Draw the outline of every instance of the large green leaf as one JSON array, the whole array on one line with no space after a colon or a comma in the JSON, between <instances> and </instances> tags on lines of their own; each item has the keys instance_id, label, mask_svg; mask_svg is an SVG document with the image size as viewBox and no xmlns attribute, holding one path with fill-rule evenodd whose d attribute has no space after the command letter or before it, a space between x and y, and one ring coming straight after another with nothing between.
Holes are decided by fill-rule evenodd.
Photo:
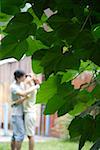
<instances>
[{"instance_id":1,"label":"large green leaf","mask_svg":"<svg viewBox=\"0 0 100 150\"><path fill-rule=\"evenodd\" d=\"M41 60L41 64L43 68L44 66L44 71L46 75L47 78L50 74L55 73L56 73L59 68L57 64L58 64L58 63L61 58L60 59L61 55L59 51L60 51L59 45L58 47L55 47L48 50L45 54Z\"/></svg>"},{"instance_id":2,"label":"large green leaf","mask_svg":"<svg viewBox=\"0 0 100 150\"><path fill-rule=\"evenodd\" d=\"M57 94L56 94L50 99L49 100L47 104L44 112L46 114L50 114L48 115L53 114L65 103L65 99L61 99L63 98ZM52 106L53 106L53 107L52 108Z\"/></svg>"},{"instance_id":3,"label":"large green leaf","mask_svg":"<svg viewBox=\"0 0 100 150\"><path fill-rule=\"evenodd\" d=\"M86 104L81 102L77 102L79 103L77 104L76 105L72 111L71 110L70 115L74 115L72 116L77 115L82 111L84 111L88 108L87 107L91 105L91 102L88 106L87 102Z\"/></svg>"},{"instance_id":4,"label":"large green leaf","mask_svg":"<svg viewBox=\"0 0 100 150\"><path fill-rule=\"evenodd\" d=\"M57 73L59 71L65 71L67 69L78 69L78 68L80 64L80 56L78 56L78 52L76 57L75 58L72 52L68 52L64 54L63 55L62 48L62 42L61 44L50 49L46 52L41 61L41 64L44 68L45 74L48 74L49 75L54 72L55 73Z\"/></svg>"},{"instance_id":5,"label":"large green leaf","mask_svg":"<svg viewBox=\"0 0 100 150\"><path fill-rule=\"evenodd\" d=\"M37 73L35 74L43 73L43 68L40 64L40 61L38 60L32 59L32 66L33 72Z\"/></svg>"},{"instance_id":6,"label":"large green leaf","mask_svg":"<svg viewBox=\"0 0 100 150\"><path fill-rule=\"evenodd\" d=\"M78 71L74 70L66 70L68 71L64 73L62 79L61 83L62 81L62 83L65 82L69 82L71 80L77 75Z\"/></svg>"},{"instance_id":7,"label":"large green leaf","mask_svg":"<svg viewBox=\"0 0 100 150\"><path fill-rule=\"evenodd\" d=\"M75 90L73 86L72 87L71 82L67 82L69 83L64 83L59 85L57 93L58 93L58 95L62 97L62 100L63 98L65 102L63 103L62 104L60 108L58 110L58 116L60 116L64 115L74 109L75 105L77 104L77 100L76 97L78 93L78 90Z\"/></svg>"},{"instance_id":8,"label":"large green leaf","mask_svg":"<svg viewBox=\"0 0 100 150\"><path fill-rule=\"evenodd\" d=\"M55 43L53 42L57 42L57 38L58 39L56 35L55 36L54 32L46 32L43 28L39 28L36 33L36 39L42 41L42 43L48 46L51 46Z\"/></svg>"},{"instance_id":9,"label":"large green leaf","mask_svg":"<svg viewBox=\"0 0 100 150\"><path fill-rule=\"evenodd\" d=\"M80 136L80 135L82 131L81 130L81 126L83 122L82 118L81 118L77 116L72 120L72 121L68 128L69 130L70 137L73 138Z\"/></svg>"},{"instance_id":10,"label":"large green leaf","mask_svg":"<svg viewBox=\"0 0 100 150\"><path fill-rule=\"evenodd\" d=\"M26 40L22 41L19 41L14 38L15 37L10 36L6 36L6 37L2 39L1 43L0 58L1 59L9 58L13 57L19 60L20 59L21 59L23 55L24 55L28 48L28 44Z\"/></svg>"},{"instance_id":11,"label":"large green leaf","mask_svg":"<svg viewBox=\"0 0 100 150\"><path fill-rule=\"evenodd\" d=\"M89 102L87 101L91 101L95 98L91 95L91 93L84 89L80 91L77 96L77 99L84 103Z\"/></svg>"},{"instance_id":12,"label":"large green leaf","mask_svg":"<svg viewBox=\"0 0 100 150\"><path fill-rule=\"evenodd\" d=\"M72 115L78 115L79 114L83 111L84 111L93 104L94 104L96 100L94 96L90 95L92 94L85 90L81 90L83 91L79 91L76 97L77 101L77 103L74 108L70 113Z\"/></svg>"},{"instance_id":13,"label":"large green leaf","mask_svg":"<svg viewBox=\"0 0 100 150\"><path fill-rule=\"evenodd\" d=\"M57 115L58 113L58 117L62 116L74 109L74 108L76 104L76 99L73 97L72 99L71 96L69 96L65 98L66 100L66 102L62 105L64 106L61 106L58 110Z\"/></svg>"},{"instance_id":14,"label":"large green leaf","mask_svg":"<svg viewBox=\"0 0 100 150\"><path fill-rule=\"evenodd\" d=\"M67 42L71 44L71 41L72 43L74 39L75 39L79 32L79 24L78 23L74 23L68 20L64 17L60 16L57 14L56 14L52 16L48 19L48 22L51 28L54 30L55 34L58 34L56 35L60 38L59 39L67 40Z\"/></svg>"},{"instance_id":15,"label":"large green leaf","mask_svg":"<svg viewBox=\"0 0 100 150\"><path fill-rule=\"evenodd\" d=\"M41 41L33 39L32 39L30 36L27 40L29 47L27 52L25 53L28 55L33 55L34 52L39 50L42 49L47 49L48 47L44 45Z\"/></svg>"},{"instance_id":16,"label":"large green leaf","mask_svg":"<svg viewBox=\"0 0 100 150\"><path fill-rule=\"evenodd\" d=\"M83 117L77 116L74 118L69 126L69 131L71 138L74 138L80 136L82 137L80 139L79 150L81 150L85 143L85 142L89 140L90 141L96 141L96 139L99 139L100 135L99 129L100 121L100 114L98 115L97 115L95 119L91 116L89 115L87 115ZM100 147L98 147L99 145L98 143L96 146L96 144L92 147L98 148L100 148Z\"/></svg>"},{"instance_id":17,"label":"large green leaf","mask_svg":"<svg viewBox=\"0 0 100 150\"><path fill-rule=\"evenodd\" d=\"M50 78L46 81L44 81L40 88L40 90L37 95L37 103L41 103L41 102L45 104L46 103L47 103L49 99L55 95L57 91L57 77L56 76L53 76L49 77Z\"/></svg>"},{"instance_id":18,"label":"large green leaf","mask_svg":"<svg viewBox=\"0 0 100 150\"><path fill-rule=\"evenodd\" d=\"M91 137L92 139L94 132L95 134L95 121L92 116L88 115L87 115L83 117L78 116L74 118L69 126L69 131L71 138L77 137L80 136L82 137L80 137L79 150L81 150L87 140L91 141L92 140Z\"/></svg>"},{"instance_id":19,"label":"large green leaf","mask_svg":"<svg viewBox=\"0 0 100 150\"><path fill-rule=\"evenodd\" d=\"M76 94L77 96L77 91L73 89L73 85L72 87L71 83L65 83L61 84L58 84L57 89L57 93L52 97L49 100L46 106L45 113L46 114L52 114L56 112L57 110L58 112L58 116L64 115L66 113L73 109L76 100L75 99ZM60 79L58 83L61 82L61 79ZM74 96L74 101L73 99ZM66 105L66 110L65 108ZM52 107L53 106L55 107Z\"/></svg>"},{"instance_id":20,"label":"large green leaf","mask_svg":"<svg viewBox=\"0 0 100 150\"><path fill-rule=\"evenodd\" d=\"M4 31L9 34L10 34L15 37L19 40L21 40L25 39L30 35L34 35L36 31L36 25L32 23L33 19L32 15L30 13L26 12L22 13L20 13L16 15L11 19L6 28Z\"/></svg>"},{"instance_id":21,"label":"large green leaf","mask_svg":"<svg viewBox=\"0 0 100 150\"><path fill-rule=\"evenodd\" d=\"M80 57L77 52L76 57L73 52L74 51L69 51L64 54L62 53L60 56L59 62L57 63L58 69L57 71L65 71L66 69L70 69L77 70L79 68L80 64Z\"/></svg>"},{"instance_id":22,"label":"large green leaf","mask_svg":"<svg viewBox=\"0 0 100 150\"><path fill-rule=\"evenodd\" d=\"M36 60L40 60L41 62L41 60L44 56L47 51L47 49L43 49L41 50L35 51L32 56L32 58Z\"/></svg>"}]
</instances>

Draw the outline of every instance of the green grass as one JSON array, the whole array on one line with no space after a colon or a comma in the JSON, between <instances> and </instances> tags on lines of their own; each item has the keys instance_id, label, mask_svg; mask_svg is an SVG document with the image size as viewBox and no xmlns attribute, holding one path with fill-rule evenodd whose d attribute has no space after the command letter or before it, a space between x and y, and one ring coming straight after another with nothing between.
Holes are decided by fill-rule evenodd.
<instances>
[{"instance_id":1,"label":"green grass","mask_svg":"<svg viewBox=\"0 0 100 150\"><path fill-rule=\"evenodd\" d=\"M36 143L35 146L35 150L78 150L78 143L72 142L68 142L54 141L51 141L49 142ZM10 150L10 143L0 143L0 150ZM24 142L22 148L22 150L28 150L28 143L26 142ZM86 143L85 147L81 150L89 150L89 149L91 145L90 143Z\"/></svg>"}]
</instances>

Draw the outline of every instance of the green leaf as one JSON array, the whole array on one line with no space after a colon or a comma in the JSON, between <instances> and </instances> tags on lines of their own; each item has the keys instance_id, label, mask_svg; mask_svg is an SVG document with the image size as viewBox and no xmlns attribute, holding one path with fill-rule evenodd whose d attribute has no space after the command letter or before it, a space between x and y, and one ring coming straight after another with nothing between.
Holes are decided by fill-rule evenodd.
<instances>
[{"instance_id":1,"label":"green leaf","mask_svg":"<svg viewBox=\"0 0 100 150\"><path fill-rule=\"evenodd\" d=\"M92 51L90 60L94 62L95 64L100 66L100 58L99 60L100 53L100 49L99 51L100 45L100 39L99 39L92 45L91 46L91 51ZM95 53L94 54L94 52L95 52Z\"/></svg>"},{"instance_id":2,"label":"green leaf","mask_svg":"<svg viewBox=\"0 0 100 150\"><path fill-rule=\"evenodd\" d=\"M74 107L76 104L76 99L74 98L70 99L72 98L70 97L67 98L66 96L66 101L64 105L59 108L57 113L58 115L58 117L65 115L65 114L70 112L70 111L74 109Z\"/></svg>"},{"instance_id":3,"label":"green leaf","mask_svg":"<svg viewBox=\"0 0 100 150\"><path fill-rule=\"evenodd\" d=\"M58 111L58 115L60 116L63 115L71 110L74 106L75 98L73 102L73 97L76 97L74 96L78 93L77 92L73 90L73 85L72 87L71 83L64 83L62 84L58 85L60 84L58 84L57 89L57 93L50 99L49 100L46 106L45 113L46 114L52 114L56 112L57 111ZM65 106L65 105L67 105L65 110L61 108ZM61 78L60 80L61 76L59 79L60 79L58 83L60 82L61 82ZM69 98L72 97L72 99Z\"/></svg>"},{"instance_id":4,"label":"green leaf","mask_svg":"<svg viewBox=\"0 0 100 150\"><path fill-rule=\"evenodd\" d=\"M62 97L63 101L65 101L58 110L58 116L60 116L64 115L74 109L75 105L77 104L77 100L76 97L78 93L78 91L74 89L74 88L71 84L71 82L67 82L69 83L64 83L60 85L59 84L58 92L57 90L58 95Z\"/></svg>"},{"instance_id":5,"label":"green leaf","mask_svg":"<svg viewBox=\"0 0 100 150\"><path fill-rule=\"evenodd\" d=\"M58 65L57 65L60 59L60 55L61 55L59 51L60 50L59 47L54 47L56 48L52 48L47 51L43 57L41 61L41 65L44 67L44 71L47 76L48 76L53 73L56 73L59 68Z\"/></svg>"},{"instance_id":6,"label":"green leaf","mask_svg":"<svg viewBox=\"0 0 100 150\"><path fill-rule=\"evenodd\" d=\"M32 68L33 72L37 73L35 74L43 73L43 68L40 64L40 61L38 60L32 59Z\"/></svg>"},{"instance_id":7,"label":"green leaf","mask_svg":"<svg viewBox=\"0 0 100 150\"><path fill-rule=\"evenodd\" d=\"M54 30L55 34L57 34L58 38L61 39L65 40L69 43L71 44L78 34L79 32L79 24L78 23L74 23L70 21L69 23L69 20L65 17L63 17L57 14L56 14L52 16L48 19L48 22L51 28Z\"/></svg>"},{"instance_id":8,"label":"green leaf","mask_svg":"<svg viewBox=\"0 0 100 150\"><path fill-rule=\"evenodd\" d=\"M92 33L88 30L84 29L83 31L79 33L73 44L74 47L77 48L81 48L79 49L83 48L81 49L85 48L88 48L93 44L94 40ZM87 39L87 40L86 41L86 39ZM88 50L89 52L89 49Z\"/></svg>"},{"instance_id":9,"label":"green leaf","mask_svg":"<svg viewBox=\"0 0 100 150\"><path fill-rule=\"evenodd\" d=\"M70 69L77 70L78 69L80 65L80 61L79 54L76 54L76 56L72 53L74 52L69 51L64 54L60 55L60 58L58 63L57 64L58 68L58 72L59 70L62 71L66 71L64 70L69 69L72 70Z\"/></svg>"},{"instance_id":10,"label":"green leaf","mask_svg":"<svg viewBox=\"0 0 100 150\"><path fill-rule=\"evenodd\" d=\"M55 41L57 42L57 40L56 35L52 32L46 32L43 28L39 28L36 33L36 39L41 41L44 45L48 46L52 46Z\"/></svg>"},{"instance_id":11,"label":"green leaf","mask_svg":"<svg viewBox=\"0 0 100 150\"><path fill-rule=\"evenodd\" d=\"M78 69L80 63L79 59L81 58L78 57L78 53L77 52L77 57L74 57L73 53L69 52L68 52L64 54L60 51L62 51L62 44L59 45L54 47L48 50L43 57L41 61L41 64L44 68L45 74L49 75L54 72L55 73L57 73L59 71L65 71L67 69Z\"/></svg>"},{"instance_id":12,"label":"green leaf","mask_svg":"<svg viewBox=\"0 0 100 150\"><path fill-rule=\"evenodd\" d=\"M65 102L64 98L63 100L62 97L57 94L56 94L50 99L49 100L47 104L46 103L46 107L44 113L44 114L49 115L47 114L51 115L49 114L54 114Z\"/></svg>"},{"instance_id":13,"label":"green leaf","mask_svg":"<svg viewBox=\"0 0 100 150\"><path fill-rule=\"evenodd\" d=\"M87 103L89 101L93 101L94 99L94 98L91 94L91 93L84 89L80 91L77 96L77 99L84 103Z\"/></svg>"},{"instance_id":14,"label":"green leaf","mask_svg":"<svg viewBox=\"0 0 100 150\"><path fill-rule=\"evenodd\" d=\"M14 15L19 12L20 12L20 8L25 6L25 1L27 0L17 0L19 1L13 0L1 0L1 12L5 13L9 15Z\"/></svg>"},{"instance_id":15,"label":"green leaf","mask_svg":"<svg viewBox=\"0 0 100 150\"><path fill-rule=\"evenodd\" d=\"M68 71L64 73L62 79L61 83L65 82L69 82L71 80L77 75L78 71L74 70L66 70Z\"/></svg>"},{"instance_id":16,"label":"green leaf","mask_svg":"<svg viewBox=\"0 0 100 150\"><path fill-rule=\"evenodd\" d=\"M56 76L53 76L49 77L50 78L46 81L44 81L40 88L40 90L37 95L37 103L44 103L44 104L48 102L48 100L56 94L57 90L57 77Z\"/></svg>"},{"instance_id":17,"label":"green leaf","mask_svg":"<svg viewBox=\"0 0 100 150\"><path fill-rule=\"evenodd\" d=\"M32 58L36 60L40 60L41 62L41 60L44 56L47 51L47 49L43 49L41 50L35 51L32 56Z\"/></svg>"},{"instance_id":18,"label":"green leaf","mask_svg":"<svg viewBox=\"0 0 100 150\"><path fill-rule=\"evenodd\" d=\"M96 114L95 121L95 135L93 137L93 141L94 141L100 138L100 112L97 116ZM99 107L100 109L100 106Z\"/></svg>"},{"instance_id":19,"label":"green leaf","mask_svg":"<svg viewBox=\"0 0 100 150\"><path fill-rule=\"evenodd\" d=\"M11 17L11 16L4 13L1 13L0 11L0 22L4 22L9 21L9 20Z\"/></svg>"},{"instance_id":20,"label":"green leaf","mask_svg":"<svg viewBox=\"0 0 100 150\"><path fill-rule=\"evenodd\" d=\"M3 38L1 42L0 58L0 59L4 59L13 57L19 60L20 59L21 59L27 50L28 48L28 44L26 40L22 41L19 41L14 38L15 37L9 36L7 36Z\"/></svg>"},{"instance_id":21,"label":"green leaf","mask_svg":"<svg viewBox=\"0 0 100 150\"><path fill-rule=\"evenodd\" d=\"M95 103L95 99L88 99L88 101L86 102L83 101L83 99L79 101L76 96L77 101L78 101L74 108L70 113L69 111L69 114L75 116L73 115L77 115L84 111L90 106Z\"/></svg>"},{"instance_id":22,"label":"green leaf","mask_svg":"<svg viewBox=\"0 0 100 150\"><path fill-rule=\"evenodd\" d=\"M82 72L86 70L92 71L93 70L97 67L96 66L93 62L88 60L86 61L81 60L80 69L79 67L79 72Z\"/></svg>"},{"instance_id":23,"label":"green leaf","mask_svg":"<svg viewBox=\"0 0 100 150\"><path fill-rule=\"evenodd\" d=\"M93 140L92 138L95 133L95 121L92 116L88 115L87 115L83 117L77 116L72 120L71 125L70 123L68 130L69 128L69 132L72 139L73 138L81 136L80 138L79 149L80 150L81 150L81 149L84 145L87 140L91 141Z\"/></svg>"},{"instance_id":24,"label":"green leaf","mask_svg":"<svg viewBox=\"0 0 100 150\"><path fill-rule=\"evenodd\" d=\"M94 36L96 39L100 39L100 25L96 27L95 28L92 32Z\"/></svg>"},{"instance_id":25,"label":"green leaf","mask_svg":"<svg viewBox=\"0 0 100 150\"><path fill-rule=\"evenodd\" d=\"M72 0L69 0L65 1L65 2L64 4L62 0L55 0L59 13L64 13L65 10L66 12L71 9L73 8L73 4ZM62 7L61 8L61 6L62 6ZM61 9L62 8L64 9Z\"/></svg>"},{"instance_id":26,"label":"green leaf","mask_svg":"<svg viewBox=\"0 0 100 150\"><path fill-rule=\"evenodd\" d=\"M72 120L72 121L68 128L69 132L71 138L79 137L81 134L81 128L83 121L83 119L81 117L77 116Z\"/></svg>"},{"instance_id":27,"label":"green leaf","mask_svg":"<svg viewBox=\"0 0 100 150\"><path fill-rule=\"evenodd\" d=\"M9 34L13 35L15 37L19 40L21 40L25 39L30 35L34 35L36 31L36 25L32 23L33 19L32 15L30 13L26 12L22 13L20 13L16 15L11 19L6 28L4 31Z\"/></svg>"},{"instance_id":28,"label":"green leaf","mask_svg":"<svg viewBox=\"0 0 100 150\"><path fill-rule=\"evenodd\" d=\"M32 39L30 36L27 40L29 47L27 52L25 53L29 56L34 54L33 53L41 49L47 49L48 47L44 45L41 41L33 39Z\"/></svg>"},{"instance_id":29,"label":"green leaf","mask_svg":"<svg viewBox=\"0 0 100 150\"><path fill-rule=\"evenodd\" d=\"M74 108L69 114L75 116L73 115L77 115L81 112L84 111L87 107L87 105L81 102L77 102L79 103L77 104L76 105Z\"/></svg>"}]
</instances>

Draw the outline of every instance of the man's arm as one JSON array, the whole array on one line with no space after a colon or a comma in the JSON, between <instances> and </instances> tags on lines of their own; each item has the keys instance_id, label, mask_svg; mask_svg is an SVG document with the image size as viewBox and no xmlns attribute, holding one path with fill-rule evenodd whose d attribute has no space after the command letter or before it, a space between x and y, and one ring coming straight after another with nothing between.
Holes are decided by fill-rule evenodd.
<instances>
[{"instance_id":1,"label":"man's arm","mask_svg":"<svg viewBox=\"0 0 100 150\"><path fill-rule=\"evenodd\" d=\"M27 96L20 99L16 99L18 100L12 102L11 105L11 106L16 105L22 104L25 100L28 100L29 96Z\"/></svg>"},{"instance_id":2,"label":"man's arm","mask_svg":"<svg viewBox=\"0 0 100 150\"><path fill-rule=\"evenodd\" d=\"M16 92L17 95L25 97L32 92L34 92L37 88L38 90L40 86L38 84L36 85L31 87L25 91L22 91Z\"/></svg>"}]
</instances>

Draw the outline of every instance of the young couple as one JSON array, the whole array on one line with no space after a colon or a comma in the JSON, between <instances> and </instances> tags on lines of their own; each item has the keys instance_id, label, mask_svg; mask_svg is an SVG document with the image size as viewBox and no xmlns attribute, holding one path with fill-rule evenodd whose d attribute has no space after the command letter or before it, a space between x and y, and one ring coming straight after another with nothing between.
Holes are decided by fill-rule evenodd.
<instances>
[{"instance_id":1,"label":"young couple","mask_svg":"<svg viewBox=\"0 0 100 150\"><path fill-rule=\"evenodd\" d=\"M35 114L34 105L36 101L36 96L37 90L38 90L40 86L39 85L39 81L33 76L28 75L26 76L25 72L21 71L23 70L18 70L14 72L14 75L15 81L11 86L11 93L12 101L11 105L12 107L12 111L11 115L12 119L13 134L11 144L11 150L20 150L21 148L22 142L24 139L24 137L26 134L29 140L29 150L33 150L34 148L34 143L35 125Z\"/></svg>"}]
</instances>

